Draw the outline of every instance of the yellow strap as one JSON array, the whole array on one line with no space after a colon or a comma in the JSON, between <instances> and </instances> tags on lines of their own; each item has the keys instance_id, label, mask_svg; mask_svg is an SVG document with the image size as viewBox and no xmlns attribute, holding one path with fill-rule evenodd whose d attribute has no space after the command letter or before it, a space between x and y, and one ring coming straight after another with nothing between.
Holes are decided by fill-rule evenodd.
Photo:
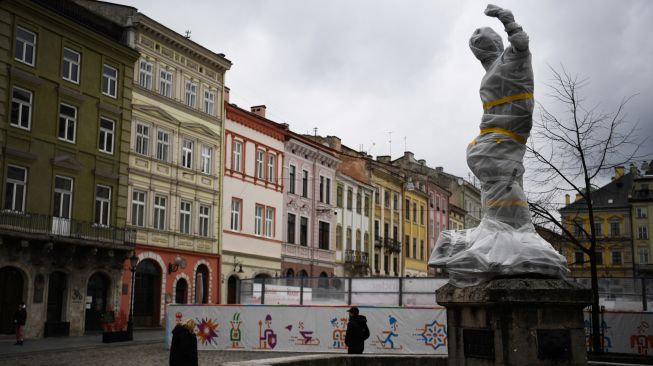
<instances>
[{"instance_id":1,"label":"yellow strap","mask_svg":"<svg viewBox=\"0 0 653 366\"><path fill-rule=\"evenodd\" d=\"M501 128L496 127L493 127L489 128L485 128L480 130L480 135L482 135L490 133L497 133L502 134L508 136L517 141L523 144L526 144L527 140L527 139L520 135L512 131Z\"/></svg>"},{"instance_id":2,"label":"yellow strap","mask_svg":"<svg viewBox=\"0 0 653 366\"><path fill-rule=\"evenodd\" d=\"M488 200L486 204L488 208L489 207L512 207L517 206L524 207L528 207L528 203L527 201L519 200Z\"/></svg>"},{"instance_id":3,"label":"yellow strap","mask_svg":"<svg viewBox=\"0 0 653 366\"><path fill-rule=\"evenodd\" d=\"M514 101L518 100L529 99L534 99L533 93L531 93L525 92L527 93L522 93L509 96L485 103L483 105L484 110L486 110L494 106Z\"/></svg>"}]
</instances>

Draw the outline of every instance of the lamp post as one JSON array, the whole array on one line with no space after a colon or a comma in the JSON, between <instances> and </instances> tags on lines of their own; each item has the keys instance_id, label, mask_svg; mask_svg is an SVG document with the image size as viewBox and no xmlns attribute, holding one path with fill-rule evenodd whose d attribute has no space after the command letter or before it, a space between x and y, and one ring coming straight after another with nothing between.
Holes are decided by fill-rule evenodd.
<instances>
[{"instance_id":1,"label":"lamp post","mask_svg":"<svg viewBox=\"0 0 653 366\"><path fill-rule=\"evenodd\" d=\"M134 293L135 277L136 267L138 263L139 257L134 254L129 258L130 262L131 277L130 300L129 307L130 305L127 331L128 332L129 340L133 340L133 313Z\"/></svg>"}]
</instances>

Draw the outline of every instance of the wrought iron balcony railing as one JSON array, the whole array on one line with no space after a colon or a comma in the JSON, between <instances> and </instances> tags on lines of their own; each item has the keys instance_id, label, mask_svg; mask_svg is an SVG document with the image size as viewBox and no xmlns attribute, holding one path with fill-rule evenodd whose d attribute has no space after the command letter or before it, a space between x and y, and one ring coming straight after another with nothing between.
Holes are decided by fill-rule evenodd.
<instances>
[{"instance_id":1,"label":"wrought iron balcony railing","mask_svg":"<svg viewBox=\"0 0 653 366\"><path fill-rule=\"evenodd\" d=\"M401 252L401 244L398 240L391 238L385 238L384 244L385 248L388 252Z\"/></svg>"},{"instance_id":2,"label":"wrought iron balcony railing","mask_svg":"<svg viewBox=\"0 0 653 366\"><path fill-rule=\"evenodd\" d=\"M114 245L130 248L135 247L136 237L136 231L131 229L100 225L92 223L76 220L26 212L21 212L6 210L0 211L0 232L20 234L21 233L45 238L54 238L64 241L68 239L94 242L103 244Z\"/></svg>"},{"instance_id":3,"label":"wrought iron balcony railing","mask_svg":"<svg viewBox=\"0 0 653 366\"><path fill-rule=\"evenodd\" d=\"M354 250L349 250L349 249L345 251L345 263L351 264L355 266L367 266L369 262L369 257L367 252L358 251Z\"/></svg>"},{"instance_id":4,"label":"wrought iron balcony railing","mask_svg":"<svg viewBox=\"0 0 653 366\"><path fill-rule=\"evenodd\" d=\"M384 238L380 237L376 237L374 240L374 244L375 248L382 248L383 246L383 244Z\"/></svg>"}]
</instances>

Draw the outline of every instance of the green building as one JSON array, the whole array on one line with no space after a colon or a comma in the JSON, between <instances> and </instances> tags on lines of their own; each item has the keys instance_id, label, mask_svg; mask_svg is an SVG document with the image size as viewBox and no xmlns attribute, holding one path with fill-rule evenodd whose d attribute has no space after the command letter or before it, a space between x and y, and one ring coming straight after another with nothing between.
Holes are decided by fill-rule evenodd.
<instances>
[{"instance_id":1,"label":"green building","mask_svg":"<svg viewBox=\"0 0 653 366\"><path fill-rule=\"evenodd\" d=\"M0 1L0 153L1 204L0 227L0 333L13 332L11 318L19 302L25 301L28 311L26 337L77 334L100 329L100 318L109 310L118 310L122 288L123 263L135 247L132 232L125 228L127 209L127 172L131 125L131 105L134 65L140 54L124 44L126 29L69 1L25 0Z\"/></svg>"}]
</instances>

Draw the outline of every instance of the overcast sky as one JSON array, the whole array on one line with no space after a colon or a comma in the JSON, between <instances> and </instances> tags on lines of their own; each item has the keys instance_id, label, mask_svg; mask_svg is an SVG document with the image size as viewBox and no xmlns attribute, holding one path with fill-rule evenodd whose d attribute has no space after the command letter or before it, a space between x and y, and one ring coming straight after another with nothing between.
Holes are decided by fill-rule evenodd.
<instances>
[{"instance_id":1,"label":"overcast sky","mask_svg":"<svg viewBox=\"0 0 653 366\"><path fill-rule=\"evenodd\" d=\"M344 144L358 150L361 144L372 156L391 154L394 160L407 149L431 166L443 166L447 172L467 177L469 171L465 161L465 147L477 133L482 111L478 90L484 70L468 49L468 38L478 26L491 26L507 40L500 22L483 14L487 1L385 0L338 0L318 1L296 0L196 0L184 2L168 0L116 0L133 7L181 34L190 29L192 39L215 52L224 54L234 63L226 78L232 102L243 108L265 103L269 119L287 123L296 132L307 133L318 127L318 135L338 135ZM569 71L591 79L583 93L588 103L601 105L606 112L614 109L622 98L637 94L628 107L628 120L639 123L641 136L651 137L645 149L653 153L653 1L560 1L502 1L495 4L512 10L516 19L530 36L536 82L535 92L538 102L551 105L545 97L547 83L552 77L547 65L564 66Z\"/></svg>"}]
</instances>

